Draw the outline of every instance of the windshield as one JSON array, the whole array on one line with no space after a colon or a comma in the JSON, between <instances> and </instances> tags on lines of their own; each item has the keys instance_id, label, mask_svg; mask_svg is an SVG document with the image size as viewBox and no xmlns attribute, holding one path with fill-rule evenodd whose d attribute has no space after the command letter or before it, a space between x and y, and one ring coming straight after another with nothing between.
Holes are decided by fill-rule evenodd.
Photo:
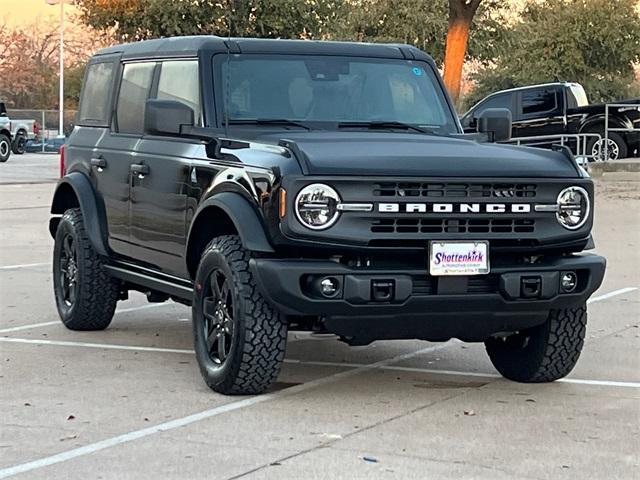
<instances>
[{"instance_id":1,"label":"windshield","mask_svg":"<svg viewBox=\"0 0 640 480\"><path fill-rule=\"evenodd\" d=\"M350 123L389 122L418 126L439 133L458 133L455 118L447 104L441 88L430 65L420 61L350 57L318 56L223 54L216 57L217 83L224 85L222 107L228 110L228 122L246 124L248 120L289 120L321 128L332 128Z\"/></svg>"}]
</instances>

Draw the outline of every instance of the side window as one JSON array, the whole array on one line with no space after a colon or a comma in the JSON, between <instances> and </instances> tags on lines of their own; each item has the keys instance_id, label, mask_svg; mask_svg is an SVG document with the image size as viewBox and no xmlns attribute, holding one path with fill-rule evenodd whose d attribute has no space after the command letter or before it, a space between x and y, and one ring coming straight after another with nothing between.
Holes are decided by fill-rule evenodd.
<instances>
[{"instance_id":1,"label":"side window","mask_svg":"<svg viewBox=\"0 0 640 480\"><path fill-rule=\"evenodd\" d=\"M201 113L200 86L197 60L182 60L180 61L163 61L161 69L156 98L164 100L173 100L182 102L192 108L194 112L194 117L196 124L201 124Z\"/></svg>"},{"instance_id":2,"label":"side window","mask_svg":"<svg viewBox=\"0 0 640 480\"><path fill-rule=\"evenodd\" d=\"M545 89L537 89L525 91L522 92L522 112L523 116L534 116L538 114L553 111L557 106L556 90L547 88Z\"/></svg>"},{"instance_id":3,"label":"side window","mask_svg":"<svg viewBox=\"0 0 640 480\"><path fill-rule=\"evenodd\" d=\"M512 106L511 102L512 94L510 93L506 93L493 96L480 105L473 114L473 118L478 118L484 111L490 108L504 108L512 110ZM512 113L513 116L513 110Z\"/></svg>"},{"instance_id":4,"label":"side window","mask_svg":"<svg viewBox=\"0 0 640 480\"><path fill-rule=\"evenodd\" d=\"M91 63L87 68L81 97L77 124L82 125L108 126L109 120L109 107L111 96L110 91L113 83L114 67L114 62Z\"/></svg>"},{"instance_id":5,"label":"side window","mask_svg":"<svg viewBox=\"0 0 640 480\"><path fill-rule=\"evenodd\" d=\"M122 133L139 134L143 134L143 127L145 103L148 97L155 66L155 62L146 62L144 63L133 63L124 65L118 100L116 109L117 127L118 132Z\"/></svg>"}]
</instances>

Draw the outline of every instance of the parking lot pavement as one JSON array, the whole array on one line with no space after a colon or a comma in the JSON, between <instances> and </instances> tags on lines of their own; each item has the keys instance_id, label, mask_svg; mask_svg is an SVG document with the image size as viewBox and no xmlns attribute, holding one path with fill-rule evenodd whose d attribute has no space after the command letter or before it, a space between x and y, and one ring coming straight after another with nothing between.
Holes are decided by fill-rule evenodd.
<instances>
[{"instance_id":1,"label":"parking lot pavement","mask_svg":"<svg viewBox=\"0 0 640 480\"><path fill-rule=\"evenodd\" d=\"M0 164L0 185L5 184L34 183L37 184L53 182L59 177L59 155L54 153L26 153L22 155L12 154L5 163Z\"/></svg>"},{"instance_id":2,"label":"parking lot pavement","mask_svg":"<svg viewBox=\"0 0 640 480\"><path fill-rule=\"evenodd\" d=\"M150 305L140 293L121 303L110 328L102 332L70 332L60 325L53 303L50 268L52 242L47 231L48 205L55 182L33 165L32 171L4 170L19 160L13 157L0 167L0 398L2 407L0 435L0 478L172 478L456 478L636 478L640 462L640 274L640 184L633 182L599 182L595 237L598 251L609 258L607 278L589 306L589 325L584 353L571 376L555 384L519 384L500 379L480 345L451 341L439 344L415 341L377 342L365 347L348 347L330 336L290 332L284 368L273 391L257 397L226 397L213 393L202 383L191 347L190 309L173 303ZM29 161L49 169L55 156L35 157Z\"/></svg>"}]
</instances>

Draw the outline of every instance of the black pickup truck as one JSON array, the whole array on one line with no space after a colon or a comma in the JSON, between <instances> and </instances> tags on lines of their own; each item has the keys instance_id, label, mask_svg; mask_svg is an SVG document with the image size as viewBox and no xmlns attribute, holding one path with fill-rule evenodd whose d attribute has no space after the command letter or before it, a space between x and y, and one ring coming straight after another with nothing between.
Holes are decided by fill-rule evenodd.
<instances>
[{"instance_id":1,"label":"black pickup truck","mask_svg":"<svg viewBox=\"0 0 640 480\"><path fill-rule=\"evenodd\" d=\"M582 133L599 133L603 140L590 139L587 145L587 154L592 155L599 159L604 158L603 147L605 132L605 104L589 104L586 93L579 83L561 82L528 86L495 92L481 100L462 116L461 122L466 132L475 131L478 117L488 108L508 108L513 116L512 137L524 137ZM628 132L615 131L609 132L608 159L617 159L640 154L640 131ZM640 98L621 101L611 102L617 104L629 104L629 107L609 107L609 128L640 129Z\"/></svg>"},{"instance_id":2,"label":"black pickup truck","mask_svg":"<svg viewBox=\"0 0 640 480\"><path fill-rule=\"evenodd\" d=\"M505 377L522 382L548 382L567 375L578 360L586 329L586 300L603 282L605 258L582 252L592 246L594 184L566 149L554 151L493 143L509 136L511 114L506 110L486 110L478 121L478 133L464 135L433 59L420 50L404 45L203 37L161 39L110 47L97 53L88 63L76 125L61 156L63 174L52 201L50 230L54 238L53 282L58 313L68 329L101 330L110 324L116 305L131 290L146 292L150 301L174 300L192 306L194 346L202 374L210 388L226 394L261 393L275 380L284 357L288 330L329 331L353 346L383 339L461 340L484 343L494 365Z\"/></svg>"}]
</instances>

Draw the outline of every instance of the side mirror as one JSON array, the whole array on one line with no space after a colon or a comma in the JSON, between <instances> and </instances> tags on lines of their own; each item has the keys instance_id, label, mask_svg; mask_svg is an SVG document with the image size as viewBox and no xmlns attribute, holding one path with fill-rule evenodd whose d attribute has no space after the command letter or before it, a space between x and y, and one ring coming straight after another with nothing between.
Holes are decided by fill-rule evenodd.
<instances>
[{"instance_id":1,"label":"side mirror","mask_svg":"<svg viewBox=\"0 0 640 480\"><path fill-rule=\"evenodd\" d=\"M512 121L511 111L504 108L490 108L483 111L478 118L476 128L479 133L487 133L490 142L508 141L511 137Z\"/></svg>"},{"instance_id":2,"label":"side mirror","mask_svg":"<svg viewBox=\"0 0 640 480\"><path fill-rule=\"evenodd\" d=\"M180 101L151 99L146 101L145 107L144 126L144 130L145 134L154 135L180 136L184 127L194 127L194 110Z\"/></svg>"}]
</instances>

